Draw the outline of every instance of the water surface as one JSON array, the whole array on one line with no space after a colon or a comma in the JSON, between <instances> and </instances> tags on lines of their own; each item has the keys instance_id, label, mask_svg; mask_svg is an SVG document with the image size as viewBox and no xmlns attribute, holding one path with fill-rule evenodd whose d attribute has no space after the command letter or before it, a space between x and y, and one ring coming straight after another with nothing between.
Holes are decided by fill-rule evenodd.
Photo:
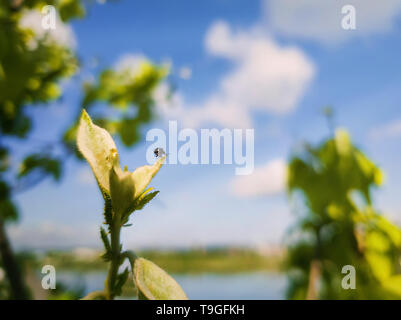
<instances>
[{"instance_id":1,"label":"water surface","mask_svg":"<svg viewBox=\"0 0 401 320\"><path fill-rule=\"evenodd\" d=\"M173 276L182 287L190 299L242 299L246 300L251 299L285 299L286 278L284 274L268 272L258 272L256 273L224 274L201 274L197 275L189 274L178 274ZM90 272L86 273L68 272L57 272L57 280L70 287L77 287L85 288L85 293L96 290L102 290L104 287L105 272Z\"/></svg>"}]
</instances>

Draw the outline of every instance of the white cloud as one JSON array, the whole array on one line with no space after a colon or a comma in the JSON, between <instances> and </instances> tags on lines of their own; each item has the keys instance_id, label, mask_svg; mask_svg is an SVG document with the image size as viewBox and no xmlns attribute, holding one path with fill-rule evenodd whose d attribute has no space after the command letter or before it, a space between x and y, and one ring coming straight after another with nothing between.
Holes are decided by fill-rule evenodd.
<instances>
[{"instance_id":1,"label":"white cloud","mask_svg":"<svg viewBox=\"0 0 401 320\"><path fill-rule=\"evenodd\" d=\"M287 177L287 167L286 162L282 159L276 159L263 166L255 169L251 175L245 176L239 176L235 177L231 184L232 192L239 197L265 196L279 194L285 190Z\"/></svg>"},{"instance_id":2,"label":"white cloud","mask_svg":"<svg viewBox=\"0 0 401 320\"><path fill-rule=\"evenodd\" d=\"M128 71L133 75L137 74L139 72L140 68L143 63L149 62L148 58L141 54L134 54L128 53L130 54L125 54L119 57L114 65L114 69L119 72L124 71Z\"/></svg>"},{"instance_id":3,"label":"white cloud","mask_svg":"<svg viewBox=\"0 0 401 320\"><path fill-rule=\"evenodd\" d=\"M186 67L181 67L179 70L179 76L181 79L188 80L192 77L192 69L190 67L184 66Z\"/></svg>"},{"instance_id":4,"label":"white cloud","mask_svg":"<svg viewBox=\"0 0 401 320\"><path fill-rule=\"evenodd\" d=\"M400 119L393 121L384 125L379 126L371 130L370 135L373 139L384 139L389 138L400 137L401 135L401 119Z\"/></svg>"},{"instance_id":5,"label":"white cloud","mask_svg":"<svg viewBox=\"0 0 401 320\"><path fill-rule=\"evenodd\" d=\"M203 124L212 123L230 128L248 128L252 127L252 120L248 110L237 102L233 100L228 100L223 97L216 95L208 98L208 100L202 105L192 106L186 110L182 115L183 122L187 127L194 128L200 127Z\"/></svg>"},{"instance_id":6,"label":"white cloud","mask_svg":"<svg viewBox=\"0 0 401 320\"><path fill-rule=\"evenodd\" d=\"M169 85L164 82L160 84L155 89L153 93L153 97L155 104L159 110L161 114L167 117L174 119L179 119L183 117L184 113L184 98L179 92L175 92L171 94Z\"/></svg>"},{"instance_id":7,"label":"white cloud","mask_svg":"<svg viewBox=\"0 0 401 320\"><path fill-rule=\"evenodd\" d=\"M257 30L233 32L226 22L218 22L211 27L206 38L206 47L210 53L232 60L237 64L234 70L224 77L221 84L222 95L228 101L233 100L241 105L264 109L274 112L284 113L292 110L303 93L305 88L314 74L314 66L301 50L294 47L281 47L270 38Z\"/></svg>"},{"instance_id":8,"label":"white cloud","mask_svg":"<svg viewBox=\"0 0 401 320\"><path fill-rule=\"evenodd\" d=\"M57 13L56 18L56 28L48 30L42 27L42 20L44 16L37 10L26 10L22 16L19 22L19 27L23 29L31 29L35 35L35 39L29 42L28 45L31 49L35 49L37 46L37 41L41 41L47 37L47 41L53 42L59 45L68 47L74 49L76 48L77 43L75 35L72 29L69 25L63 23Z\"/></svg>"},{"instance_id":9,"label":"white cloud","mask_svg":"<svg viewBox=\"0 0 401 320\"><path fill-rule=\"evenodd\" d=\"M288 113L295 109L298 103L303 96L315 73L315 67L312 61L305 55L301 49L294 47L283 47L277 43L257 26L248 30L233 31L228 23L220 21L213 24L209 29L205 38L205 47L209 54L228 60L234 64L231 71L224 75L216 86L216 90L207 97L204 102L184 106L185 101L180 97L181 105L175 106L175 111L167 116L181 118L186 126L193 127L198 127L206 123L213 123L224 127L237 128L252 127L251 111L256 110L261 110L265 112L280 114Z\"/></svg>"},{"instance_id":10,"label":"white cloud","mask_svg":"<svg viewBox=\"0 0 401 320\"><path fill-rule=\"evenodd\" d=\"M354 37L355 36L365 36L389 31L394 27L396 19L401 12L401 0L387 0L383 1L371 0L338 0L334 1L310 0L265 0L267 24L275 31L290 36L300 37L319 41L328 44L336 44ZM344 16L341 11L343 5L353 5L356 10L356 30L344 30L341 26L341 21Z\"/></svg>"}]
</instances>

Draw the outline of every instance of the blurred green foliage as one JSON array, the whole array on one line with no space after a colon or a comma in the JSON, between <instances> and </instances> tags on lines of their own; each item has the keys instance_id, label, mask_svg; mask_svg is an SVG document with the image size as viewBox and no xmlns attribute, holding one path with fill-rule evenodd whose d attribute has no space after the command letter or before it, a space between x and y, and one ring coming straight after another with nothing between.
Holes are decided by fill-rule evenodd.
<instances>
[{"instance_id":1,"label":"blurred green foliage","mask_svg":"<svg viewBox=\"0 0 401 320\"><path fill-rule=\"evenodd\" d=\"M48 174L53 176L57 180L60 178L61 170L59 161L39 154L32 154L24 159L23 163L21 164L19 172L17 177L21 178L27 175L32 171L39 168L44 171Z\"/></svg>"},{"instance_id":2,"label":"blurred green foliage","mask_svg":"<svg viewBox=\"0 0 401 320\"><path fill-rule=\"evenodd\" d=\"M382 299L401 298L401 273L400 263L401 241L401 230L373 209L371 189L380 185L384 176L378 167L353 145L347 132L343 130L337 130L334 138L325 141L316 147L306 145L300 153L293 156L289 163L288 176L288 189L299 214L299 219L290 236L291 242L288 251L287 267L290 274L289 298L298 299L305 299L308 293L313 262L318 262L317 289L316 299ZM353 265L356 270L356 289L343 289L341 284L343 278L342 267L346 265Z\"/></svg>"},{"instance_id":3,"label":"blurred green foliage","mask_svg":"<svg viewBox=\"0 0 401 320\"><path fill-rule=\"evenodd\" d=\"M11 151L2 144L8 137L15 137L27 139L32 125L28 107L33 107L38 104L46 103L58 98L61 94L60 80L70 77L78 70L78 61L74 52L69 48L61 45L54 41L48 41L47 37L38 38L33 29L21 27L20 22L24 15L31 10L40 10L44 5L53 4L59 11L62 19L66 22L70 19L83 16L84 11L79 1L13 1L1 0L0 5L0 139L0 183L7 192L2 194L0 201L0 219L7 220L17 218L17 212L12 201L13 182L10 176L11 167L9 161ZM22 162L19 172L15 172L16 179L20 180L29 176L32 172L40 170L44 173L48 173L58 180L61 174L61 166L58 160L44 154L29 154ZM35 46L31 45L34 40Z\"/></svg>"},{"instance_id":4,"label":"blurred green foliage","mask_svg":"<svg viewBox=\"0 0 401 320\"><path fill-rule=\"evenodd\" d=\"M105 129L111 134L119 137L122 142L127 146L131 146L139 141L140 137L140 130L144 124L148 123L154 119L155 113L153 109L154 104L153 93L156 88L165 78L169 71L167 67L155 65L148 61L144 61L134 73L131 69L119 70L106 69L102 71L97 82L84 84L84 95L81 106L90 113L92 108L101 102L113 110L111 114L105 110L101 114L95 113L92 118L94 123ZM64 140L70 148L75 149L76 134L78 126L78 122L79 112L76 123L69 128L64 136Z\"/></svg>"},{"instance_id":5,"label":"blurred green foliage","mask_svg":"<svg viewBox=\"0 0 401 320\"><path fill-rule=\"evenodd\" d=\"M73 19L84 18L89 1L73 0L0 0L0 220L0 240L4 239L4 252L0 252L11 263L4 263L7 275L13 274L15 279L22 281L4 230L4 222L18 219L18 211L13 201L15 193L32 187L48 176L52 176L55 180L59 180L62 176L64 162L70 154L78 155L75 148L75 136L77 123L71 123L63 137L57 137L52 146L33 147L29 135L32 128L32 109L38 106L44 106L62 97L63 89L61 82L76 75L82 67L74 48L65 43L58 41L57 36L51 34L52 30L40 30L41 11L46 4L54 6L60 19L57 23L69 24ZM153 103L153 91L167 75L168 69L163 66L157 66L146 60L135 72L129 69L116 71L111 69L100 71L99 80L94 84L83 84L83 104L75 106L77 113L77 121L82 108L93 109L95 122L105 127L113 134L117 135L126 146L131 146L138 142L142 125L150 122L154 116ZM14 157L14 151L6 141L18 138L21 143L25 142L24 157L19 165L14 162L21 160ZM21 284L11 285L14 297L27 298ZM30 22L33 26L22 23L23 18L33 12L39 20ZM55 150L64 150L55 155Z\"/></svg>"},{"instance_id":6,"label":"blurred green foliage","mask_svg":"<svg viewBox=\"0 0 401 320\"><path fill-rule=\"evenodd\" d=\"M70 8L73 4L78 5L79 1L13 1L1 0L0 6L0 134L25 137L31 127L31 122L26 110L27 105L43 103L56 99L60 96L61 90L58 83L61 79L70 77L77 71L78 62L74 52L69 48L60 45L53 41L49 42L46 38L36 39L35 46L30 45L36 36L32 29L22 28L19 23L24 14L29 10L34 9L40 10L44 4L52 4L64 14L64 21L83 15L77 6L74 11Z\"/></svg>"},{"instance_id":7,"label":"blurred green foliage","mask_svg":"<svg viewBox=\"0 0 401 320\"><path fill-rule=\"evenodd\" d=\"M61 178L63 157L53 155L51 152L29 152L15 173L16 183L5 179L1 172L10 172L9 158L12 151L2 143L8 137L16 137L27 140L27 150L29 146L29 135L32 125L29 109L58 99L62 94L61 80L68 79L78 72L80 67L76 52L71 47L49 40L50 29L44 37L37 37L35 30L21 26L20 19L33 10L39 12L46 5L54 5L63 23L67 23L72 19L83 18L85 14L83 0L17 1L0 0L0 88L0 182L9 192L3 194L4 204L0 203L0 208L11 209L10 201L13 185L33 185L48 175L57 180ZM94 122L104 127L113 134L118 136L127 147L139 142L141 126L153 120L155 113L153 109L153 93L158 84L166 77L169 71L167 67L154 65L149 61L144 61L137 70L126 69L116 71L109 68L100 72L97 83L84 83L82 103L77 108L77 120L82 108L95 109ZM72 152L80 157L76 151L75 144L77 121L69 126L63 138L58 141L60 145L65 146L68 153ZM16 218L15 209L13 214L1 209L0 216ZM35 46L29 45L34 38Z\"/></svg>"},{"instance_id":8,"label":"blurred green foliage","mask_svg":"<svg viewBox=\"0 0 401 320\"><path fill-rule=\"evenodd\" d=\"M57 283L56 289L50 290L49 293L48 299L51 300L77 300L81 299L82 296L84 296L85 288L84 286L76 286L74 287L68 286L63 283L59 281Z\"/></svg>"}]
</instances>

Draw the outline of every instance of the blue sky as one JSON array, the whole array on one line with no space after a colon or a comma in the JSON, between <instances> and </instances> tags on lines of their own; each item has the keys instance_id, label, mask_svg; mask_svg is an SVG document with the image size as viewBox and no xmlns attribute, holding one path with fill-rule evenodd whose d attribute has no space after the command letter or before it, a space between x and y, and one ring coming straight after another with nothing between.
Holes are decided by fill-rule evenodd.
<instances>
[{"instance_id":1,"label":"blue sky","mask_svg":"<svg viewBox=\"0 0 401 320\"><path fill-rule=\"evenodd\" d=\"M72 26L79 56L84 66L77 77L65 84L65 98L47 108L38 108L32 113L35 119L34 140L48 139L62 133L76 114L80 99L80 80L93 76L104 67L116 65L124 57L146 56L154 62L172 61L172 78L177 84L176 100L178 112L170 114L162 109L160 119L147 128L166 128L167 119L177 119L183 127L191 123L195 128L250 127L255 129L255 171L259 173L246 178L245 185L249 186L249 197L242 197L232 189L235 183L234 166L220 165L166 165L151 183L161 192L156 200L132 219L133 226L124 230L123 241L130 247L182 247L212 245L253 245L280 244L286 231L294 221L279 177L271 178L272 170L278 170L288 157L292 147L303 140L317 142L328 135L327 124L321 113L322 106L331 105L335 109L335 125L347 128L353 139L387 174L386 186L375 193L376 205L394 220L401 222L399 190L401 186L400 153L401 125L401 71L401 1L388 0L385 7L378 1L339 1L335 2L278 0L262 1L220 0L191 1L179 0L174 1L152 0L148 1L122 1L91 6L86 19L74 22ZM102 200L87 165L71 159L67 165L62 183L57 184L49 180L16 197L22 216L19 224L11 227L11 235L17 247L49 247L100 246L97 229L102 221ZM145 163L145 153L148 146L145 142L128 151L119 145L120 158L131 170ZM342 4L355 5L357 30L340 29ZM179 72L183 68L192 70L190 79L180 79ZM96 67L90 66L94 58L99 61ZM258 192L253 192L252 186L260 186ZM233 99L242 103L232 105Z\"/></svg>"}]
</instances>

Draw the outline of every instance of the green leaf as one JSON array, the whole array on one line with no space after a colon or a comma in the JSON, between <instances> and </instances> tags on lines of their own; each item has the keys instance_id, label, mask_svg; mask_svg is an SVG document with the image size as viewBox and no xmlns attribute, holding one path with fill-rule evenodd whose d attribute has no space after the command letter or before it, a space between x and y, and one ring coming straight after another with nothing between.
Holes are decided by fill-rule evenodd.
<instances>
[{"instance_id":1,"label":"green leaf","mask_svg":"<svg viewBox=\"0 0 401 320\"><path fill-rule=\"evenodd\" d=\"M14 204L10 198L10 188L6 182L2 181L0 181L0 219L11 221L16 221L18 218L18 211Z\"/></svg>"},{"instance_id":2,"label":"green leaf","mask_svg":"<svg viewBox=\"0 0 401 320\"><path fill-rule=\"evenodd\" d=\"M150 182L160 169L162 166L165 160L166 156L165 156L161 158L153 165L148 165L137 168L132 174L132 178L135 182L135 193L134 195L135 199L139 197L143 193Z\"/></svg>"},{"instance_id":3,"label":"green leaf","mask_svg":"<svg viewBox=\"0 0 401 320\"><path fill-rule=\"evenodd\" d=\"M94 125L88 114L83 110L78 130L77 141L78 148L89 163L94 173L105 200L105 216L106 224L110 225L113 217L111 212L117 216L120 223L123 219L123 224L128 220L129 214L135 210L136 201L144 192L149 183L160 169L163 164L165 157L158 159L154 165L146 165L138 168L132 173L127 170L121 170L117 150L114 142L111 136L106 130ZM141 208L155 196L155 193L147 197L141 205ZM111 201L111 208L108 202L110 197Z\"/></svg>"},{"instance_id":4,"label":"green leaf","mask_svg":"<svg viewBox=\"0 0 401 320\"><path fill-rule=\"evenodd\" d=\"M381 170L361 151L353 143L348 133L343 130L337 130L334 137L326 140L316 146L308 145L296 151L289 164L288 190L294 201L295 207L299 213L299 220L289 239L294 243L289 246L286 264L291 276L289 298L305 298L308 291L311 261L319 259L324 265L319 294L321 299L381 299L392 298L401 292L397 287L401 281L396 279L399 273L399 255L401 244L401 232L399 227L378 214L373 207L371 192L373 187L380 185L382 178ZM358 290L345 291L338 285L340 277L338 266L353 265L357 271L357 282Z\"/></svg>"},{"instance_id":5,"label":"green leaf","mask_svg":"<svg viewBox=\"0 0 401 320\"><path fill-rule=\"evenodd\" d=\"M151 201L159 192L160 191L156 191L148 193L142 197L139 198L136 205L135 210L139 210L143 209L145 205Z\"/></svg>"},{"instance_id":6,"label":"green leaf","mask_svg":"<svg viewBox=\"0 0 401 320\"><path fill-rule=\"evenodd\" d=\"M55 180L59 180L61 175L61 165L59 159L54 159L49 156L38 154L32 154L24 159L19 169L18 178L26 177L30 174L35 171L40 171L52 175Z\"/></svg>"},{"instance_id":7,"label":"green leaf","mask_svg":"<svg viewBox=\"0 0 401 320\"><path fill-rule=\"evenodd\" d=\"M399 275L388 278L384 281L383 281L382 285L384 289L390 292L394 296L390 298L396 299L400 299L401 297L401 276Z\"/></svg>"},{"instance_id":8,"label":"green leaf","mask_svg":"<svg viewBox=\"0 0 401 320\"><path fill-rule=\"evenodd\" d=\"M85 110L83 109L78 130L77 141L78 148L90 165L98 182L99 186L107 192L110 193L109 177L111 168L119 162L118 159L117 148L110 134L106 130L95 125Z\"/></svg>"},{"instance_id":9,"label":"green leaf","mask_svg":"<svg viewBox=\"0 0 401 320\"><path fill-rule=\"evenodd\" d=\"M106 250L106 252L111 252L111 247L107 233L104 228L101 227L100 230L101 238L103 242L104 246Z\"/></svg>"},{"instance_id":10,"label":"green leaf","mask_svg":"<svg viewBox=\"0 0 401 320\"><path fill-rule=\"evenodd\" d=\"M111 252L105 252L105 253L101 255L102 260L106 262L108 262L112 260L112 257Z\"/></svg>"},{"instance_id":11,"label":"green leaf","mask_svg":"<svg viewBox=\"0 0 401 320\"><path fill-rule=\"evenodd\" d=\"M7 200L10 196L10 189L9 185L5 182L4 181L0 181L0 201Z\"/></svg>"},{"instance_id":12,"label":"green leaf","mask_svg":"<svg viewBox=\"0 0 401 320\"><path fill-rule=\"evenodd\" d=\"M0 200L0 218L4 220L4 221L8 220L9 221L16 221L18 218L18 211L14 204L11 200Z\"/></svg>"},{"instance_id":13,"label":"green leaf","mask_svg":"<svg viewBox=\"0 0 401 320\"><path fill-rule=\"evenodd\" d=\"M109 177L110 184L110 191L113 209L116 214L121 217L126 214L127 210L132 207L135 199L134 197L135 191L135 182L132 178L132 174L127 171L122 172L120 168L113 168L110 172L110 179Z\"/></svg>"},{"instance_id":14,"label":"green leaf","mask_svg":"<svg viewBox=\"0 0 401 320\"><path fill-rule=\"evenodd\" d=\"M116 284L114 290L116 296L120 296L122 292L122 289L125 283L128 278L129 274L129 269L127 266L123 272L117 276Z\"/></svg>"},{"instance_id":15,"label":"green leaf","mask_svg":"<svg viewBox=\"0 0 401 320\"><path fill-rule=\"evenodd\" d=\"M4 148L5 147L0 147L0 172L6 171L9 167L9 162L8 149Z\"/></svg>"},{"instance_id":16,"label":"green leaf","mask_svg":"<svg viewBox=\"0 0 401 320\"><path fill-rule=\"evenodd\" d=\"M335 133L335 141L337 149L339 153L339 154L344 156L349 154L351 152L352 148L353 147L351 142L350 137L347 131L343 129L337 129Z\"/></svg>"},{"instance_id":17,"label":"green leaf","mask_svg":"<svg viewBox=\"0 0 401 320\"><path fill-rule=\"evenodd\" d=\"M105 202L104 207L104 212L105 224L109 226L109 228L112 223L113 216L112 213L112 208L111 199L109 195L105 192L102 192L104 199Z\"/></svg>"},{"instance_id":18,"label":"green leaf","mask_svg":"<svg viewBox=\"0 0 401 320\"><path fill-rule=\"evenodd\" d=\"M139 299L158 300L188 300L187 296L177 282L162 269L152 262L143 258L139 258L135 260L134 269L134 280L138 289L138 295Z\"/></svg>"},{"instance_id":19,"label":"green leaf","mask_svg":"<svg viewBox=\"0 0 401 320\"><path fill-rule=\"evenodd\" d=\"M58 7L59 13L61 18L64 22L74 18L81 18L85 16L85 9L81 1L77 0L61 0L59 3L59 9Z\"/></svg>"},{"instance_id":20,"label":"green leaf","mask_svg":"<svg viewBox=\"0 0 401 320\"><path fill-rule=\"evenodd\" d=\"M133 144L138 142L140 138L139 132L138 128L139 130L140 121L136 119L122 119L120 123L118 129L119 134L120 132L121 141L127 146L133 145Z\"/></svg>"},{"instance_id":21,"label":"green leaf","mask_svg":"<svg viewBox=\"0 0 401 320\"><path fill-rule=\"evenodd\" d=\"M122 171L120 167L115 167L110 172L110 191L112 202L112 206L115 213L123 218L124 223L125 223L130 213L137 209L137 200L144 193L145 189L156 174L160 169L166 157L162 157L154 165L148 165L137 168L134 172ZM155 194L146 199L141 208L155 196Z\"/></svg>"}]
</instances>

